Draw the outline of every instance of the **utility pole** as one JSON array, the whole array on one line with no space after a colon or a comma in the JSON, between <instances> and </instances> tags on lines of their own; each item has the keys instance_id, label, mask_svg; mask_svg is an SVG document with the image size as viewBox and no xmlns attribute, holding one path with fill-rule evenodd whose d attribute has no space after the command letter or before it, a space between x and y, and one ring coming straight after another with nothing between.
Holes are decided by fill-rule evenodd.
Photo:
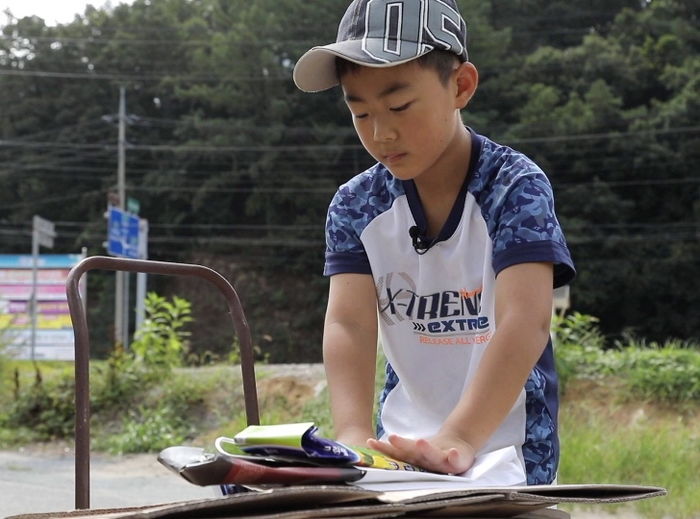
<instances>
[{"instance_id":1,"label":"utility pole","mask_svg":"<svg viewBox=\"0 0 700 519\"><path fill-rule=\"evenodd\" d=\"M118 130L118 157L117 180L118 204L121 211L125 210L126 195L125 182L126 113L126 101L125 88L120 86L119 93ZM128 329L124 329L124 324L125 308L128 303L125 297L125 272L117 271L115 283L115 325L114 336L115 344L120 344L126 348L128 340Z\"/></svg>"}]
</instances>

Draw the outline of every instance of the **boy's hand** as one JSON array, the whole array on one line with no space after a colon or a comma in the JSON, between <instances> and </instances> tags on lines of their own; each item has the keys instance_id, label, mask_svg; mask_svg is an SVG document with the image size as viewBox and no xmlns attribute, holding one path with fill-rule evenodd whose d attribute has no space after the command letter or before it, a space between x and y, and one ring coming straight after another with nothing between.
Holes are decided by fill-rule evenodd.
<instances>
[{"instance_id":1,"label":"boy's hand","mask_svg":"<svg viewBox=\"0 0 700 519\"><path fill-rule=\"evenodd\" d=\"M455 435L441 432L431 438L411 439L392 434L388 438L388 442L371 439L366 440L368 446L392 458L418 466L430 471L452 474L459 474L469 469L474 462L475 452L471 445Z\"/></svg>"}]
</instances>

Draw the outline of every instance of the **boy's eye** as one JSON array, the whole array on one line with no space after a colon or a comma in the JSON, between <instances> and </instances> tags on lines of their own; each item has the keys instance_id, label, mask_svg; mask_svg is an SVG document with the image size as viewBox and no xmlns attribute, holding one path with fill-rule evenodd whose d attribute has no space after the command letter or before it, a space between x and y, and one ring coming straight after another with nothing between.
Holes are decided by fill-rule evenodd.
<instances>
[{"instance_id":1,"label":"boy's eye","mask_svg":"<svg viewBox=\"0 0 700 519\"><path fill-rule=\"evenodd\" d=\"M363 119L367 117L367 115L366 113L363 113L359 114L354 114L354 118L357 119Z\"/></svg>"},{"instance_id":2,"label":"boy's eye","mask_svg":"<svg viewBox=\"0 0 700 519\"><path fill-rule=\"evenodd\" d=\"M406 103L397 107L391 107L390 110L394 112L400 112L406 110L412 103L413 102L410 102Z\"/></svg>"}]
</instances>

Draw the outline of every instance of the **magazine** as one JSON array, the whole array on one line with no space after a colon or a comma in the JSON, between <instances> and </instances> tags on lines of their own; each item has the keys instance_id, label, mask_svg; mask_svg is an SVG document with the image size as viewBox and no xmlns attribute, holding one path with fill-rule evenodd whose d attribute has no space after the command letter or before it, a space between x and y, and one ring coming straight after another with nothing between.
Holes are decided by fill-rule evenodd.
<instances>
[{"instance_id":1,"label":"magazine","mask_svg":"<svg viewBox=\"0 0 700 519\"><path fill-rule=\"evenodd\" d=\"M225 455L242 453L254 456L266 456L281 460L310 462L322 465L369 467L378 469L407 471L412 472L425 472L422 468L388 457L378 451L366 447L346 445L340 442L319 435L319 431L313 422L305 422L277 425L249 426L231 438L222 436L216 439L215 446L218 452Z\"/></svg>"},{"instance_id":2,"label":"magazine","mask_svg":"<svg viewBox=\"0 0 700 519\"><path fill-rule=\"evenodd\" d=\"M300 463L292 464L268 458L233 455L224 455L208 452L201 448L185 446L173 446L165 449L159 453L158 460L162 464L191 483L200 486L227 485L289 485L342 483L355 481L364 476L364 471L354 467L342 466L335 467L331 466L321 467Z\"/></svg>"},{"instance_id":3,"label":"magazine","mask_svg":"<svg viewBox=\"0 0 700 519\"><path fill-rule=\"evenodd\" d=\"M247 427L233 437L220 436L215 442L215 452L208 452L200 448L180 446L163 449L158 458L161 463L190 482L199 485L284 485L345 483L371 490L383 491L404 490L456 489L491 486L510 486L526 484L524 465L515 447L511 446L478 455L470 469L459 475L439 474L393 459L366 447L349 446L335 440L323 437L313 422Z\"/></svg>"}]
</instances>

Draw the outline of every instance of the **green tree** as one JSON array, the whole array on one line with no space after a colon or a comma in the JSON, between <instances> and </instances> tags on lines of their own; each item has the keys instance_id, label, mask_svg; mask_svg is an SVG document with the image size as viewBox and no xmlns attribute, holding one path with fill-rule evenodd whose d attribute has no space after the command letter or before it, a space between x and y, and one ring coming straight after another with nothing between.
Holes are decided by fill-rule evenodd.
<instances>
[{"instance_id":1,"label":"green tree","mask_svg":"<svg viewBox=\"0 0 700 519\"><path fill-rule=\"evenodd\" d=\"M75 251L86 245L90 254L103 253L106 198L116 184L118 87L127 91L127 193L141 201L141 215L151 222L151 258L209 263L224 272L241 292L256 343L273 361L318 358L327 280L320 276L323 260L323 223L328 203L338 185L373 162L357 141L338 90L309 95L297 91L290 79L295 60L312 45L334 41L336 25L348 1L326 0L323 6L303 0L139 0L108 9L91 8L71 23L50 28L37 18L21 19L0 28L0 228L3 234L2 253L27 251L27 223L35 212L58 223L57 251ZM459 0L468 24L470 57L480 70L480 88L463 118L478 131L531 155L554 183L558 212L572 247L579 274L573 293L577 310L601 317L601 328L614 335L630 328L658 339L668 335L698 337L700 324L683 317L696 300L700 185L697 181L700 50L697 5L683 0L565 2L561 0L519 0L515 2ZM197 329L207 330L207 349L221 353L230 347L228 335L210 332L216 325L210 302L195 288L181 292L175 281L157 278L151 288L161 293L181 293L192 300ZM96 273L90 276L90 322L108 323L112 312L112 277ZM109 351L110 330L104 324L93 333L98 351Z\"/></svg>"},{"instance_id":2,"label":"green tree","mask_svg":"<svg viewBox=\"0 0 700 519\"><path fill-rule=\"evenodd\" d=\"M580 274L574 290L575 306L581 311L601 317L601 326L609 333L620 333L625 327L658 340L670 336L697 336L697 327L681 317L691 307L698 291L697 276L687 276L697 268L697 175L689 167L698 150L697 114L698 86L696 57L700 34L686 3L669 0L649 3L638 9L624 8L607 27L604 34L585 35L580 45L561 48L541 47L526 57L523 69L516 75L522 102L517 122L510 127L507 139L517 143L547 169L555 185L559 214L566 227Z\"/></svg>"}]
</instances>

